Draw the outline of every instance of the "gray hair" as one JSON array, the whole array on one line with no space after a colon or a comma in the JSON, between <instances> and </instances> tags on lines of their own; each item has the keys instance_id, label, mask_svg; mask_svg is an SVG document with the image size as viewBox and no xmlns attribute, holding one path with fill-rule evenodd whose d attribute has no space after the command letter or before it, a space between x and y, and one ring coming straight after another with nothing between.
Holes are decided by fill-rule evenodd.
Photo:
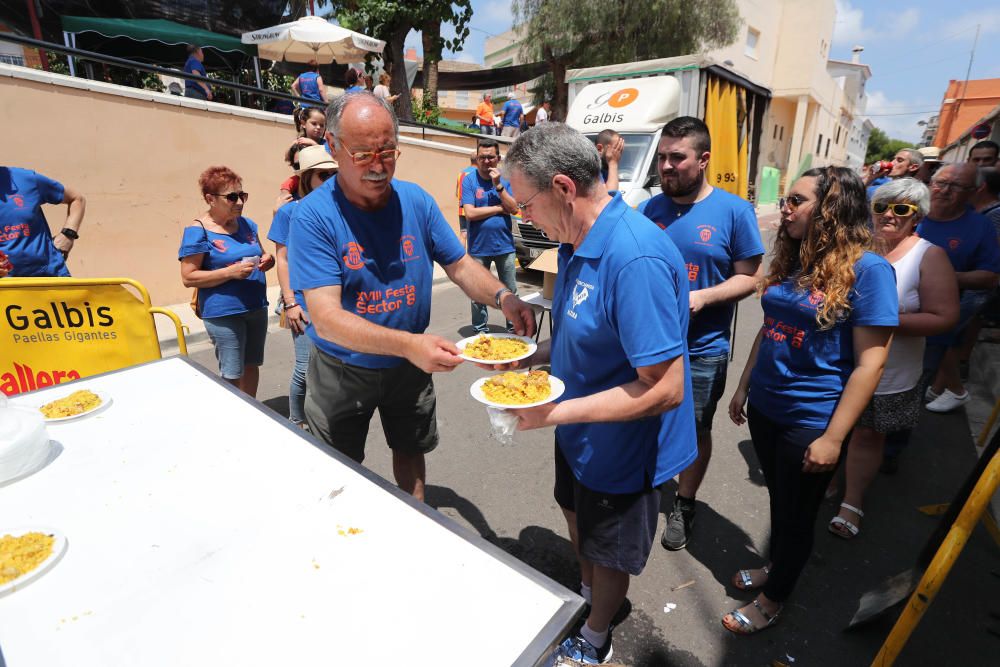
<instances>
[{"instance_id":1,"label":"gray hair","mask_svg":"<svg viewBox=\"0 0 1000 667\"><path fill-rule=\"evenodd\" d=\"M918 219L925 217L929 213L930 203L930 193L927 186L915 178L905 177L892 180L876 189L872 197L872 203L903 203L916 205L918 209L916 213Z\"/></svg>"},{"instance_id":2,"label":"gray hair","mask_svg":"<svg viewBox=\"0 0 1000 667\"><path fill-rule=\"evenodd\" d=\"M977 167L974 163L968 162L957 162L953 163L946 163L936 172L932 178L932 182L939 179L942 172L946 169L951 168L953 172L959 174L972 172L974 180L974 187L977 189L983 185L984 181L984 176L981 168Z\"/></svg>"},{"instance_id":3,"label":"gray hair","mask_svg":"<svg viewBox=\"0 0 1000 667\"><path fill-rule=\"evenodd\" d=\"M363 102L380 107L388 113L392 122L394 135L398 140L399 130L399 125L397 117L392 107L387 100L379 97L368 91L358 91L351 93L345 93L333 98L326 110L326 130L334 136L335 140L340 136L339 129L343 114L350 103L355 102Z\"/></svg>"},{"instance_id":4,"label":"gray hair","mask_svg":"<svg viewBox=\"0 0 1000 667\"><path fill-rule=\"evenodd\" d=\"M519 170L539 191L551 189L553 177L559 174L565 175L574 182L581 194L588 195L600 180L601 161L595 145L582 134L560 122L547 122L539 125L519 136L506 154L502 169L508 178L512 170Z\"/></svg>"},{"instance_id":5,"label":"gray hair","mask_svg":"<svg viewBox=\"0 0 1000 667\"><path fill-rule=\"evenodd\" d=\"M897 153L905 153L910 163L920 167L923 163L926 157L916 149L908 148L898 150Z\"/></svg>"}]
</instances>

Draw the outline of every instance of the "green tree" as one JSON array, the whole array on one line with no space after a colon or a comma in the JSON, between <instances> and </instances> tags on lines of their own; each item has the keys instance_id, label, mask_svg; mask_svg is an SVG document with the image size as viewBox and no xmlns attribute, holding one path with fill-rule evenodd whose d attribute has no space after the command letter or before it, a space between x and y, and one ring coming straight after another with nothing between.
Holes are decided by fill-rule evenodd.
<instances>
[{"instance_id":1,"label":"green tree","mask_svg":"<svg viewBox=\"0 0 1000 667\"><path fill-rule=\"evenodd\" d=\"M443 47L458 49L468 35L467 25L472 15L471 0L459 0L453 3L442 0L423 0L419 2L404 0L331 0L322 4L329 6L342 25L385 41L387 45L382 55L382 59L392 79L390 89L393 94L398 94L397 111L400 118L413 121L412 102L406 76L404 58L404 41L411 29L422 30L430 36L424 40L425 64L428 50L433 64L433 74L425 69L425 78L434 80L425 82L425 88L434 90L433 102L436 107L437 65ZM440 27L443 20L455 26L456 37L451 40L443 40L440 35Z\"/></svg>"},{"instance_id":2,"label":"green tree","mask_svg":"<svg viewBox=\"0 0 1000 667\"><path fill-rule=\"evenodd\" d=\"M430 105L436 108L438 104L438 66L444 48L454 51L460 50L470 32L468 26L473 14L471 0L425 0L419 4L424 15L424 21L420 26L423 51L423 73L424 105ZM451 39L442 39L441 28L445 22L455 27L455 36Z\"/></svg>"},{"instance_id":3,"label":"green tree","mask_svg":"<svg viewBox=\"0 0 1000 667\"><path fill-rule=\"evenodd\" d=\"M724 46L735 41L741 21L735 0L619 0L615 3L604 0L513 0L515 23L521 26L522 57L529 62L543 60L549 64L554 88L552 98L553 112L561 116L566 112L567 96L565 73L568 68L601 65L683 55Z\"/></svg>"},{"instance_id":4,"label":"green tree","mask_svg":"<svg viewBox=\"0 0 1000 667\"><path fill-rule=\"evenodd\" d=\"M912 147L912 143L897 139L892 139L882 130L876 127L872 131L869 137L865 160L866 165L878 160L891 160L900 149Z\"/></svg>"}]
</instances>

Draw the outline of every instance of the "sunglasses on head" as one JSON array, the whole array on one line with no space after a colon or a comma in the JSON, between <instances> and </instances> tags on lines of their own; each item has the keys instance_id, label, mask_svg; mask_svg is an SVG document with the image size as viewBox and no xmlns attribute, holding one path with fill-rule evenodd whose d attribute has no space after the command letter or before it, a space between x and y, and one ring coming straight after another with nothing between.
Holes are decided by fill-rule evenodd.
<instances>
[{"instance_id":1,"label":"sunglasses on head","mask_svg":"<svg viewBox=\"0 0 1000 667\"><path fill-rule=\"evenodd\" d=\"M216 196L225 198L228 201L235 204L237 201L241 201L246 202L248 198L248 193L243 191L238 192L233 192L225 194L217 193L209 193Z\"/></svg>"},{"instance_id":2,"label":"sunglasses on head","mask_svg":"<svg viewBox=\"0 0 1000 667\"><path fill-rule=\"evenodd\" d=\"M871 205L871 210L878 215L882 215L890 210L895 217L908 217L914 214L919 209L916 205L904 203L884 202L876 202Z\"/></svg>"}]
</instances>

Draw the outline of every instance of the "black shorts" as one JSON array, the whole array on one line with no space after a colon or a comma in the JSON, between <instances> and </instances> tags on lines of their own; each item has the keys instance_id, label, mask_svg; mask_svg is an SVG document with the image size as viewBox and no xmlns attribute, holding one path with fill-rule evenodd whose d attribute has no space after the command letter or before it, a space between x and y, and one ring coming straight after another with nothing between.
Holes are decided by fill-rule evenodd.
<instances>
[{"instance_id":1,"label":"black shorts","mask_svg":"<svg viewBox=\"0 0 1000 667\"><path fill-rule=\"evenodd\" d=\"M377 407L388 445L392 450L410 454L428 453L437 447L438 441L436 418L436 400L431 376L406 361L394 368L372 369L346 364L339 359L314 348L308 367L305 413L311 432L334 448L360 463L364 460L366 442L370 421Z\"/></svg>"},{"instance_id":2,"label":"black shorts","mask_svg":"<svg viewBox=\"0 0 1000 667\"><path fill-rule=\"evenodd\" d=\"M576 479L557 442L555 446L555 476L554 499L564 510L575 512L580 555L595 564L632 575L639 575L645 567L656 534L660 503L660 492L651 486L638 492L622 494L603 493L589 489Z\"/></svg>"}]
</instances>

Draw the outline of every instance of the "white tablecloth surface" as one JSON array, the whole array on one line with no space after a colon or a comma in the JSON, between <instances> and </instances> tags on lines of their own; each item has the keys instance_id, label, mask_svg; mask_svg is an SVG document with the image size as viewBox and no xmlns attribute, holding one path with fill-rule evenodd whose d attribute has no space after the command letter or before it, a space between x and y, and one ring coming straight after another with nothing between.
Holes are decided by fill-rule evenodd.
<instances>
[{"instance_id":1,"label":"white tablecloth surface","mask_svg":"<svg viewBox=\"0 0 1000 667\"><path fill-rule=\"evenodd\" d=\"M48 428L63 451L46 469L0 489L0 528L39 524L61 530L69 542L64 558L38 580L0 599L0 652L9 667L144 665L531 665L564 630L582 603L579 598L431 510L418 506L383 480L329 455L272 416L184 360L174 358L16 397L13 404L38 405L83 387L110 394L114 404L99 414Z\"/></svg>"}]
</instances>

